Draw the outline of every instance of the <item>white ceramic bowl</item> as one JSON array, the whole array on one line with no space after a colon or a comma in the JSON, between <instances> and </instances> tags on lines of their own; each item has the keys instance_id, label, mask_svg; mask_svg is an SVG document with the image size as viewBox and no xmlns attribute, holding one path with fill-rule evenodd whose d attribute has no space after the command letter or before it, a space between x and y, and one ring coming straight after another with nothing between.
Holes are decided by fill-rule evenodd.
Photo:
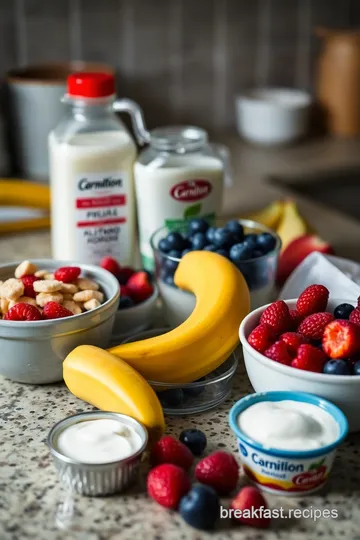
<instances>
[{"instance_id":1,"label":"white ceramic bowl","mask_svg":"<svg viewBox=\"0 0 360 540\"><path fill-rule=\"evenodd\" d=\"M124 309L118 309L115 315L115 320L113 328L112 343L119 344L123 339L148 329L151 327L154 321L159 293L157 285L153 283L154 290L152 295L145 301L132 307Z\"/></svg>"},{"instance_id":2,"label":"white ceramic bowl","mask_svg":"<svg viewBox=\"0 0 360 540\"><path fill-rule=\"evenodd\" d=\"M344 375L330 375L299 370L279 363L269 359L251 347L247 340L250 333L258 324L261 315L267 306L263 306L247 315L241 323L239 333L247 373L255 392L278 391L297 391L311 393L328 400L337 405L344 413L348 419L350 432L360 431L360 376ZM332 311L337 305L350 300L336 299L331 299L328 305L328 311ZM296 299L286 300L286 302L290 309L295 309Z\"/></svg>"},{"instance_id":3,"label":"white ceramic bowl","mask_svg":"<svg viewBox=\"0 0 360 540\"><path fill-rule=\"evenodd\" d=\"M308 127L310 106L312 101L310 95L306 92L289 88L258 88L236 97L236 121L239 134L247 140L254 143L267 145L288 143L305 135Z\"/></svg>"}]
</instances>

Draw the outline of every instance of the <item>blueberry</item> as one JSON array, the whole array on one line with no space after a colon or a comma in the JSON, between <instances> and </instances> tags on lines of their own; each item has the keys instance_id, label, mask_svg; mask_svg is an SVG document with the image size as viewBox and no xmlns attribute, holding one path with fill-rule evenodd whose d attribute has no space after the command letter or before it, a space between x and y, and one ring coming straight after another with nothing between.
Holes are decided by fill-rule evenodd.
<instances>
[{"instance_id":1,"label":"blueberry","mask_svg":"<svg viewBox=\"0 0 360 540\"><path fill-rule=\"evenodd\" d=\"M216 229L215 227L209 227L206 233L206 237L209 243L212 244L214 239L214 236Z\"/></svg>"},{"instance_id":2,"label":"blueberry","mask_svg":"<svg viewBox=\"0 0 360 540\"><path fill-rule=\"evenodd\" d=\"M245 245L251 249L255 249L257 245L257 235L252 233L253 234L248 234L244 236L243 244Z\"/></svg>"},{"instance_id":3,"label":"blueberry","mask_svg":"<svg viewBox=\"0 0 360 540\"><path fill-rule=\"evenodd\" d=\"M200 395L204 390L204 386L198 386L200 387L185 388L187 387L183 388L183 390L184 394L190 397L196 397ZM201 382L205 381L205 377L203 377L199 379L194 382Z\"/></svg>"},{"instance_id":4,"label":"blueberry","mask_svg":"<svg viewBox=\"0 0 360 540\"><path fill-rule=\"evenodd\" d=\"M243 226L236 220L230 220L225 226L225 228L230 232L237 238L239 243L243 238L244 234Z\"/></svg>"},{"instance_id":5,"label":"blueberry","mask_svg":"<svg viewBox=\"0 0 360 540\"><path fill-rule=\"evenodd\" d=\"M231 242L232 236L230 232L224 228L218 228L214 233L213 243L218 247L222 247L230 244Z\"/></svg>"},{"instance_id":6,"label":"blueberry","mask_svg":"<svg viewBox=\"0 0 360 540\"><path fill-rule=\"evenodd\" d=\"M201 431L197 429L189 429L181 432L180 437L179 435L179 440L188 447L195 456L201 456L205 449L207 444L207 440L205 434Z\"/></svg>"},{"instance_id":7,"label":"blueberry","mask_svg":"<svg viewBox=\"0 0 360 540\"><path fill-rule=\"evenodd\" d=\"M353 365L353 374L356 375L360 375L360 360L357 360Z\"/></svg>"},{"instance_id":8,"label":"blueberry","mask_svg":"<svg viewBox=\"0 0 360 540\"><path fill-rule=\"evenodd\" d=\"M192 250L191 248L187 248L182 251L181 256L182 257L188 253L192 251Z\"/></svg>"},{"instance_id":9,"label":"blueberry","mask_svg":"<svg viewBox=\"0 0 360 540\"><path fill-rule=\"evenodd\" d=\"M224 249L218 249L217 248L216 253L225 257L228 257L229 255L228 251Z\"/></svg>"},{"instance_id":10,"label":"blueberry","mask_svg":"<svg viewBox=\"0 0 360 540\"><path fill-rule=\"evenodd\" d=\"M202 250L205 246L208 243L204 234L200 232L197 233L193 235L191 242L192 240L192 248L195 250Z\"/></svg>"},{"instance_id":11,"label":"blueberry","mask_svg":"<svg viewBox=\"0 0 360 540\"><path fill-rule=\"evenodd\" d=\"M180 500L179 509L179 513L187 524L195 528L205 530L213 529L219 516L220 509L220 505L218 496L214 489L209 486L201 484L195 484L185 496Z\"/></svg>"},{"instance_id":12,"label":"blueberry","mask_svg":"<svg viewBox=\"0 0 360 540\"><path fill-rule=\"evenodd\" d=\"M164 268L165 268L167 272L174 273L176 270L178 266L178 262L170 259L165 259L164 264Z\"/></svg>"},{"instance_id":13,"label":"blueberry","mask_svg":"<svg viewBox=\"0 0 360 540\"><path fill-rule=\"evenodd\" d=\"M165 275L162 279L164 283L171 286L175 286L174 280L174 276L171 274L165 274Z\"/></svg>"},{"instance_id":14,"label":"blueberry","mask_svg":"<svg viewBox=\"0 0 360 540\"><path fill-rule=\"evenodd\" d=\"M161 252L162 251L164 253L168 253L166 252L170 251L170 247L166 238L162 238L159 242L158 246Z\"/></svg>"},{"instance_id":15,"label":"blueberry","mask_svg":"<svg viewBox=\"0 0 360 540\"><path fill-rule=\"evenodd\" d=\"M251 247L247 246L244 241L243 243L236 244L231 247L230 252L230 258L235 264L242 261L251 259L253 251Z\"/></svg>"},{"instance_id":16,"label":"blueberry","mask_svg":"<svg viewBox=\"0 0 360 540\"><path fill-rule=\"evenodd\" d=\"M179 407L183 404L184 398L184 394L181 388L177 388L173 389L165 390L158 392L158 396L161 403L164 407Z\"/></svg>"},{"instance_id":17,"label":"blueberry","mask_svg":"<svg viewBox=\"0 0 360 540\"><path fill-rule=\"evenodd\" d=\"M275 248L276 244L276 239L272 234L268 233L262 233L258 235L256 240L257 246L264 254L270 252Z\"/></svg>"},{"instance_id":18,"label":"blueberry","mask_svg":"<svg viewBox=\"0 0 360 540\"><path fill-rule=\"evenodd\" d=\"M117 308L121 310L124 309L129 308L133 306L134 306L134 302L131 297L124 295L125 296L120 296L119 308Z\"/></svg>"},{"instance_id":19,"label":"blueberry","mask_svg":"<svg viewBox=\"0 0 360 540\"><path fill-rule=\"evenodd\" d=\"M350 365L347 360L339 359L337 360L328 360L324 366L323 371L323 373L327 374L336 375L349 375L351 374Z\"/></svg>"},{"instance_id":20,"label":"blueberry","mask_svg":"<svg viewBox=\"0 0 360 540\"><path fill-rule=\"evenodd\" d=\"M208 224L204 219L200 218L195 218L197 219L192 219L189 223L188 227L188 231L192 234L199 232L204 233L208 230Z\"/></svg>"},{"instance_id":21,"label":"blueberry","mask_svg":"<svg viewBox=\"0 0 360 540\"><path fill-rule=\"evenodd\" d=\"M350 304L348 303L344 303L337 306L334 311L334 315L336 319L348 319L350 315L355 308Z\"/></svg>"},{"instance_id":22,"label":"blueberry","mask_svg":"<svg viewBox=\"0 0 360 540\"><path fill-rule=\"evenodd\" d=\"M213 252L217 249L216 248L213 244L209 244L207 245L203 248L205 251L209 251Z\"/></svg>"},{"instance_id":23,"label":"blueberry","mask_svg":"<svg viewBox=\"0 0 360 540\"><path fill-rule=\"evenodd\" d=\"M252 258L257 258L262 256L265 254L259 249L254 249L252 252Z\"/></svg>"},{"instance_id":24,"label":"blueberry","mask_svg":"<svg viewBox=\"0 0 360 540\"><path fill-rule=\"evenodd\" d=\"M184 244L185 242L183 237L180 233L175 231L176 232L171 232L167 235L166 239L169 247L169 250L178 250L180 251L186 247Z\"/></svg>"}]
</instances>

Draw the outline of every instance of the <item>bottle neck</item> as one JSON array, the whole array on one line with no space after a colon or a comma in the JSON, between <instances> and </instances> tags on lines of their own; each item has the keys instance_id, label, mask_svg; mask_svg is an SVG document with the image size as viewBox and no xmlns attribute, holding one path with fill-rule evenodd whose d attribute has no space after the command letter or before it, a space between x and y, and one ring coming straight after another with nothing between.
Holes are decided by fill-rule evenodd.
<instances>
[{"instance_id":1,"label":"bottle neck","mask_svg":"<svg viewBox=\"0 0 360 540\"><path fill-rule=\"evenodd\" d=\"M91 98L75 97L66 95L62 101L68 106L69 113L78 120L93 118L98 118L105 116L114 115L113 104L116 96L111 96L104 98Z\"/></svg>"},{"instance_id":2,"label":"bottle neck","mask_svg":"<svg viewBox=\"0 0 360 540\"><path fill-rule=\"evenodd\" d=\"M150 144L153 149L158 152L181 154L196 152L205 148L208 142L207 132L199 128L190 126L170 126L163 128L157 128L150 133Z\"/></svg>"}]
</instances>

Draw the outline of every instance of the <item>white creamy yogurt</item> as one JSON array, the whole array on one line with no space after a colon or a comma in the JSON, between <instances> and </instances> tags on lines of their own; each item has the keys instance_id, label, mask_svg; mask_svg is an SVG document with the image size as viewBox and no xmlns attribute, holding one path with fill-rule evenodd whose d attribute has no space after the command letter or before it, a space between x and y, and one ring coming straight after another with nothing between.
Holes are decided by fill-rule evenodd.
<instances>
[{"instance_id":1,"label":"white creamy yogurt","mask_svg":"<svg viewBox=\"0 0 360 540\"><path fill-rule=\"evenodd\" d=\"M108 463L126 458L137 452L141 448L142 444L141 438L137 432L130 426L125 425L122 421L105 418L78 422L65 429L60 434L57 441L57 448L60 453L78 462L96 464Z\"/></svg>"},{"instance_id":2,"label":"white creamy yogurt","mask_svg":"<svg viewBox=\"0 0 360 540\"><path fill-rule=\"evenodd\" d=\"M242 412L238 418L238 424L243 433L257 442L268 448L273 448L283 450L311 450L324 447L336 441L339 435L339 426L330 414L313 404L288 400L275 402L265 401L254 404Z\"/></svg>"}]
</instances>

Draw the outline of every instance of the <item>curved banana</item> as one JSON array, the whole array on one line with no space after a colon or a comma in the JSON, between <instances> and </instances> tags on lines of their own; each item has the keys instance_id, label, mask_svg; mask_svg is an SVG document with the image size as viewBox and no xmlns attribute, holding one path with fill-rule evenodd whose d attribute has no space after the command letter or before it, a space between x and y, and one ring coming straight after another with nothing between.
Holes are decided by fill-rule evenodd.
<instances>
[{"instance_id":1,"label":"curved banana","mask_svg":"<svg viewBox=\"0 0 360 540\"><path fill-rule=\"evenodd\" d=\"M195 251L187 254L182 258L175 274L175 282L178 287L193 292L196 297L196 307L187 320L175 329L163 335L133 343L123 344L108 350L130 365L147 379L166 383L177 382L182 383L191 382L209 373L222 364L238 344L238 329L243 318L248 314L250 307L249 291L244 278L238 269L226 258L215 253L203 251Z\"/></svg>"}]
</instances>

